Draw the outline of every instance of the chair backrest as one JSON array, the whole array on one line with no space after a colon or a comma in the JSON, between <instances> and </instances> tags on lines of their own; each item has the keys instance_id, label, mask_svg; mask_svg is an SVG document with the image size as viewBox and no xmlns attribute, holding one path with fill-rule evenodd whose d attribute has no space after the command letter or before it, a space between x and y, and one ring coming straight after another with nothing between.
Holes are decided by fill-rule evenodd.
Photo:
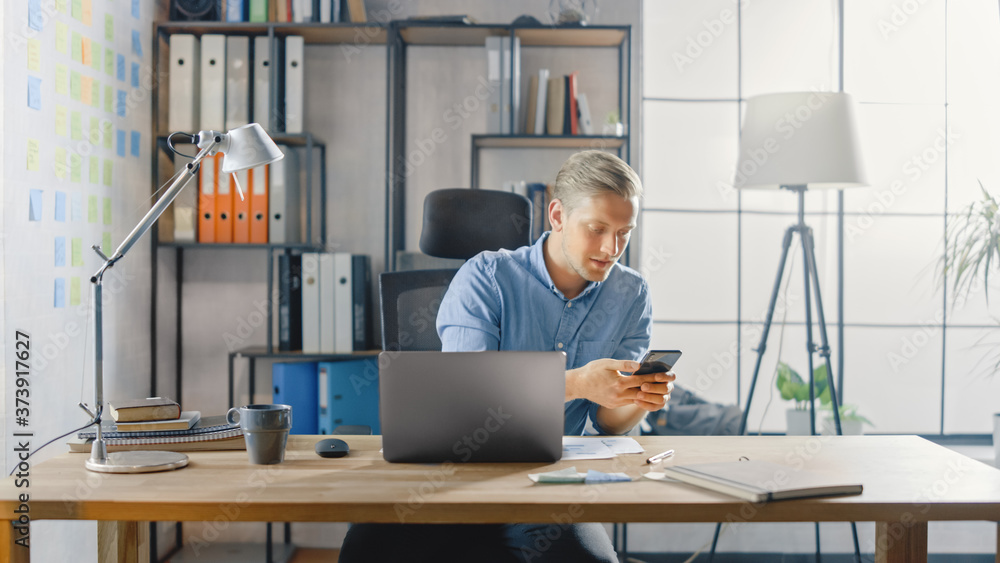
<instances>
[{"instance_id":1,"label":"chair backrest","mask_svg":"<svg viewBox=\"0 0 1000 563\"><path fill-rule=\"evenodd\" d=\"M387 272L380 274L379 283L381 301L382 341L384 350L424 351L441 351L442 344L438 336L436 326L436 316L443 297L457 269L439 269L437 270L418 270L399 272Z\"/></svg>"},{"instance_id":2,"label":"chair backrest","mask_svg":"<svg viewBox=\"0 0 1000 563\"><path fill-rule=\"evenodd\" d=\"M421 251L428 255L444 258L468 259L483 251L494 251L502 248L511 250L531 244L531 202L525 197L515 193L492 190L457 188L438 190L430 193L424 200L423 227L419 244Z\"/></svg>"}]
</instances>

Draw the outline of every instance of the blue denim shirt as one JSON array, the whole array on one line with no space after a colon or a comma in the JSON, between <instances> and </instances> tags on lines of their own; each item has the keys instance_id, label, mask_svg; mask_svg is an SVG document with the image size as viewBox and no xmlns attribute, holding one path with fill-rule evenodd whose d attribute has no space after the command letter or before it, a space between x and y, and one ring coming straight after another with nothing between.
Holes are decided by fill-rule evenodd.
<instances>
[{"instance_id":1,"label":"blue denim shirt","mask_svg":"<svg viewBox=\"0 0 1000 563\"><path fill-rule=\"evenodd\" d=\"M517 350L522 351L562 351L566 353L568 369L578 368L596 359L640 360L648 349L651 336L651 307L647 283L638 272L616 263L605 282L590 282L579 296L569 300L556 288L545 266L542 246L550 233L545 233L534 245L522 247L514 251L483 252L466 262L455 276L442 302L437 317L437 329L445 351ZM596 423L597 404L585 399L576 399L565 404L565 435L581 435L589 418L599 433L607 433Z\"/></svg>"}]
</instances>

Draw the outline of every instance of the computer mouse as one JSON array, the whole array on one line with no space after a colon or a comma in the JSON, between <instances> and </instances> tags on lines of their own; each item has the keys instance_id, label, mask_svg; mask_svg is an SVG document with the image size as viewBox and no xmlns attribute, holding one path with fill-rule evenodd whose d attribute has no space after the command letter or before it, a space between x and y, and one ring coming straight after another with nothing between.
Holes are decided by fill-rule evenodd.
<instances>
[{"instance_id":1,"label":"computer mouse","mask_svg":"<svg viewBox=\"0 0 1000 563\"><path fill-rule=\"evenodd\" d=\"M347 456L349 452L349 445L344 441L339 439L332 438L320 440L316 445L315 450L319 456L327 458L335 458Z\"/></svg>"}]
</instances>

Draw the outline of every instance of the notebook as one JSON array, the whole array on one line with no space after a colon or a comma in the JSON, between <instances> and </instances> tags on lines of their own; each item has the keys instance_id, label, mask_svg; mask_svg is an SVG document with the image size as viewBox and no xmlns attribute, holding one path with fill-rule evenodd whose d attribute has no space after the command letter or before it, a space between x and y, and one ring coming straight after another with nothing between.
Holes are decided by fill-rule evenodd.
<instances>
[{"instance_id":1,"label":"notebook","mask_svg":"<svg viewBox=\"0 0 1000 563\"><path fill-rule=\"evenodd\" d=\"M837 495L861 494L863 488L862 484L823 473L803 470L765 461L751 460L747 461L696 464L664 467L662 473L673 479L741 498L754 503L791 499Z\"/></svg>"},{"instance_id":2,"label":"notebook","mask_svg":"<svg viewBox=\"0 0 1000 563\"><path fill-rule=\"evenodd\" d=\"M552 462L561 458L564 415L566 358L564 352L526 352L504 351L465 352L410 352L388 351L379 355L379 386L383 455L388 462Z\"/></svg>"}]
</instances>

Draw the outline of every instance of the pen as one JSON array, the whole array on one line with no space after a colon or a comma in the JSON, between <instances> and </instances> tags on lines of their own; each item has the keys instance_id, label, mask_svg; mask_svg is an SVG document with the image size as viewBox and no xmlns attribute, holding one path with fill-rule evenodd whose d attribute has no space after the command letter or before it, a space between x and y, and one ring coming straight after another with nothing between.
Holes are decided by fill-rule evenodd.
<instances>
[{"instance_id":1,"label":"pen","mask_svg":"<svg viewBox=\"0 0 1000 563\"><path fill-rule=\"evenodd\" d=\"M647 464L652 464L663 460L670 457L674 454L674 450L672 449L650 457L646 461Z\"/></svg>"}]
</instances>

